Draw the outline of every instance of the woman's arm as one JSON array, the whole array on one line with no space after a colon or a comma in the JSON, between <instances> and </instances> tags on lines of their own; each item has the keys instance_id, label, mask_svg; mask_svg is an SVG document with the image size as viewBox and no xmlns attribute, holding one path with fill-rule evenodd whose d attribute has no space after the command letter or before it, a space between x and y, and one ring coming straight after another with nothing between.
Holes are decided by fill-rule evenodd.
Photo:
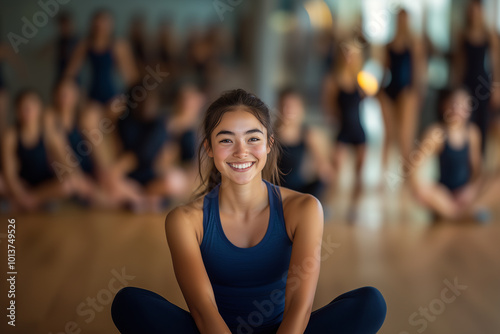
<instances>
[{"instance_id":1,"label":"woman's arm","mask_svg":"<svg viewBox=\"0 0 500 334\"><path fill-rule=\"evenodd\" d=\"M190 210L183 207L179 207L170 212L167 216L165 226L167 239L171 254L175 275L192 316L201 334L231 334L231 333L218 311L212 287L204 266L200 250L201 237L194 227L194 221L202 219L202 215L197 215Z\"/></svg>"},{"instance_id":2,"label":"woman's arm","mask_svg":"<svg viewBox=\"0 0 500 334\"><path fill-rule=\"evenodd\" d=\"M334 169L330 162L328 158L328 146L327 141L323 138L322 134L318 129L312 128L308 128L305 135L306 143L308 150L311 154L319 176L322 181L326 182L330 181L334 173Z\"/></svg>"},{"instance_id":3,"label":"woman's arm","mask_svg":"<svg viewBox=\"0 0 500 334\"><path fill-rule=\"evenodd\" d=\"M470 182L474 182L480 177L481 171L481 164L482 160L481 153L481 136L479 128L475 124L471 124L469 130L469 143L470 151L469 149L471 172L471 177Z\"/></svg>"},{"instance_id":4,"label":"woman's arm","mask_svg":"<svg viewBox=\"0 0 500 334\"><path fill-rule=\"evenodd\" d=\"M74 50L64 74L64 76L71 78L75 78L78 74L85 60L88 48L87 41L83 39L77 46Z\"/></svg>"},{"instance_id":5,"label":"woman's arm","mask_svg":"<svg viewBox=\"0 0 500 334\"><path fill-rule=\"evenodd\" d=\"M16 53L14 53L11 47L6 45L7 44L0 44L0 60L4 60L10 64L15 70L22 80L26 80L28 78L26 66L24 62L22 61L21 57L18 57Z\"/></svg>"},{"instance_id":6,"label":"woman's arm","mask_svg":"<svg viewBox=\"0 0 500 334\"><path fill-rule=\"evenodd\" d=\"M79 170L78 166L73 167L73 160L69 161L66 161L67 156L65 152L65 148L68 144L63 128L58 124L55 110L50 107L43 113L43 138L46 145L50 164L55 162L65 166L71 165L71 171L73 172ZM57 174L58 178L61 176Z\"/></svg>"},{"instance_id":7,"label":"woman's arm","mask_svg":"<svg viewBox=\"0 0 500 334\"><path fill-rule=\"evenodd\" d=\"M14 129L10 128L5 132L1 142L2 146L2 164L6 185L11 196L24 207L28 209L35 208L37 205L36 199L25 189L18 175L19 162L16 156L16 144L18 135Z\"/></svg>"},{"instance_id":8,"label":"woman's arm","mask_svg":"<svg viewBox=\"0 0 500 334\"><path fill-rule=\"evenodd\" d=\"M277 334L302 334L306 328L310 317L320 270L321 246L323 227L323 212L321 204L314 196L301 194L290 198L284 206L285 214L285 218L292 232L293 243L292 252L285 293L285 307L283 319Z\"/></svg>"},{"instance_id":9,"label":"woman's arm","mask_svg":"<svg viewBox=\"0 0 500 334\"><path fill-rule=\"evenodd\" d=\"M426 131L417 149L421 151L422 157L417 164L412 165L413 170L410 171L409 178L411 188L419 200L425 202L426 193L425 190L427 189L428 183L422 181L419 176L419 172L434 155L441 151L445 137L443 129L441 126L436 124L429 127Z\"/></svg>"},{"instance_id":10,"label":"woman's arm","mask_svg":"<svg viewBox=\"0 0 500 334\"><path fill-rule=\"evenodd\" d=\"M428 68L427 59L427 52L424 42L420 37L414 36L411 40L412 45L411 48L413 62L413 66L412 70L414 74L413 77L413 84L419 94L420 92L424 93L427 88L427 66Z\"/></svg>"},{"instance_id":11,"label":"woman's arm","mask_svg":"<svg viewBox=\"0 0 500 334\"><path fill-rule=\"evenodd\" d=\"M461 34L457 40L456 50L452 59L452 63L450 67L450 71L451 83L458 85L462 84L464 80L466 66L465 61L465 34Z\"/></svg>"},{"instance_id":12,"label":"woman's arm","mask_svg":"<svg viewBox=\"0 0 500 334\"><path fill-rule=\"evenodd\" d=\"M488 31L489 35L490 47L490 56L492 68L492 82L497 84L500 80L500 53L499 36L494 32L496 31Z\"/></svg>"},{"instance_id":13,"label":"woman's arm","mask_svg":"<svg viewBox=\"0 0 500 334\"><path fill-rule=\"evenodd\" d=\"M115 53L119 70L122 75L127 86L128 87L136 83L139 78L135 64L129 44L124 41L120 40L115 43L114 48Z\"/></svg>"},{"instance_id":14,"label":"woman's arm","mask_svg":"<svg viewBox=\"0 0 500 334\"><path fill-rule=\"evenodd\" d=\"M500 107L500 34L496 34L495 32L491 32L490 37L491 35L490 42L490 56L492 68L492 84L491 88L492 100L493 107L496 108Z\"/></svg>"},{"instance_id":15,"label":"woman's arm","mask_svg":"<svg viewBox=\"0 0 500 334\"><path fill-rule=\"evenodd\" d=\"M330 75L325 78L323 85L322 98L322 105L324 113L326 119L330 124L334 120L338 118L338 109L336 103L338 91L336 83L333 76Z\"/></svg>"}]
</instances>

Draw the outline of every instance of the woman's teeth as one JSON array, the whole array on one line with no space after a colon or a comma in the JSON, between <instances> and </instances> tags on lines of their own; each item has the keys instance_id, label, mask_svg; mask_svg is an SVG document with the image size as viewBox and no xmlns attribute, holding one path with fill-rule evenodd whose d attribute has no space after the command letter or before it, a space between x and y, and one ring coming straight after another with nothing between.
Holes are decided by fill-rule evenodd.
<instances>
[{"instance_id":1,"label":"woman's teeth","mask_svg":"<svg viewBox=\"0 0 500 334\"><path fill-rule=\"evenodd\" d=\"M230 166L237 169L245 169L249 167L254 163L252 162L248 162L250 163L239 164L229 163Z\"/></svg>"}]
</instances>

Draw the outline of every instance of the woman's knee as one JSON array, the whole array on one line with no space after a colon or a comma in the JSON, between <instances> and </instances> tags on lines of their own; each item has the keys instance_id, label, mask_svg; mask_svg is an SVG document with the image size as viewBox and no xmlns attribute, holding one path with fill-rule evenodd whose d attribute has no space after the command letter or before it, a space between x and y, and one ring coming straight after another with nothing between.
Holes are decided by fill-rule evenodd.
<instances>
[{"instance_id":1,"label":"woman's knee","mask_svg":"<svg viewBox=\"0 0 500 334\"><path fill-rule=\"evenodd\" d=\"M361 299L363 302L365 308L369 310L375 316L383 322L386 316L387 308L385 300L383 296L379 290L375 288L370 286L359 288L357 292L361 295Z\"/></svg>"},{"instance_id":2,"label":"woman's knee","mask_svg":"<svg viewBox=\"0 0 500 334\"><path fill-rule=\"evenodd\" d=\"M132 309L131 305L135 304L138 300L138 296L142 289L134 287L125 287L118 291L113 300L111 307L111 312L114 321L125 314L122 314L127 311Z\"/></svg>"}]
</instances>

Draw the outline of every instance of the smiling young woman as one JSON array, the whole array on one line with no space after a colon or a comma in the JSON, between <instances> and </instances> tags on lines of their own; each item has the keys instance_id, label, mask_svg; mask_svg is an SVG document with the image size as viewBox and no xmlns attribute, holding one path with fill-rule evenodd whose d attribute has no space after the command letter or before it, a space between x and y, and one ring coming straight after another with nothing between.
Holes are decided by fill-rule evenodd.
<instances>
[{"instance_id":1,"label":"smiling young woman","mask_svg":"<svg viewBox=\"0 0 500 334\"><path fill-rule=\"evenodd\" d=\"M258 97L239 89L224 93L207 110L203 125L203 140L199 150L201 190L195 200L171 211L166 218L166 233L176 276L190 312L181 309L151 291L132 287L125 288L118 292L112 306L113 322L122 333L276 333L280 334L307 333L376 333L385 319L386 305L380 291L371 287L365 287L342 294L327 305L311 313L320 267L320 255L323 226L323 212L320 202L312 196L274 185L279 177L277 164L279 145L274 137L269 109ZM203 170L207 167L208 175L204 175Z\"/></svg>"}]
</instances>

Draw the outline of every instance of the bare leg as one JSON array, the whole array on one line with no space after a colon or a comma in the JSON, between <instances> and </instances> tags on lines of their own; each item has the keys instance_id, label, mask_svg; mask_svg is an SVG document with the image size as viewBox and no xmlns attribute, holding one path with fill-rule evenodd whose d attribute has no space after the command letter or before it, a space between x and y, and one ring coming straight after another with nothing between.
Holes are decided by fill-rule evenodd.
<instances>
[{"instance_id":1,"label":"bare leg","mask_svg":"<svg viewBox=\"0 0 500 334\"><path fill-rule=\"evenodd\" d=\"M7 194L7 188L4 180L3 175L0 174L0 196L6 196Z\"/></svg>"},{"instance_id":2,"label":"bare leg","mask_svg":"<svg viewBox=\"0 0 500 334\"><path fill-rule=\"evenodd\" d=\"M98 171L104 170L106 165L111 161L113 156L116 155L116 151L110 151L106 141L107 141L110 133L116 132L116 126L109 120L105 119L104 111L101 105L94 102L92 102L87 105L84 113L81 118L82 130L86 138L92 145L92 159Z\"/></svg>"},{"instance_id":3,"label":"bare leg","mask_svg":"<svg viewBox=\"0 0 500 334\"><path fill-rule=\"evenodd\" d=\"M378 96L379 101L381 108L384 125L385 132L383 148L382 153L382 169L384 173L388 167L388 162L391 144L394 142L394 121L394 104L390 97L384 92L380 92Z\"/></svg>"},{"instance_id":4,"label":"bare leg","mask_svg":"<svg viewBox=\"0 0 500 334\"><path fill-rule=\"evenodd\" d=\"M188 177L188 173L176 168L170 170L164 175L152 181L147 185L145 190L147 198L148 206L151 211L160 211L162 208L162 201L164 198L181 199L186 199L189 192L189 187L191 184Z\"/></svg>"},{"instance_id":5,"label":"bare leg","mask_svg":"<svg viewBox=\"0 0 500 334\"><path fill-rule=\"evenodd\" d=\"M188 177L186 173L181 170L176 168L172 168L166 173L162 176L152 181L147 185L146 190L147 195L172 196L176 197L185 195L188 190L187 188L188 184Z\"/></svg>"},{"instance_id":6,"label":"bare leg","mask_svg":"<svg viewBox=\"0 0 500 334\"><path fill-rule=\"evenodd\" d=\"M476 195L473 199L470 204L469 210L474 212L480 209L494 205L500 204L499 198L500 190L500 175L497 173L496 175L486 176L482 179L482 181L477 190Z\"/></svg>"},{"instance_id":7,"label":"bare leg","mask_svg":"<svg viewBox=\"0 0 500 334\"><path fill-rule=\"evenodd\" d=\"M421 202L439 215L444 218L454 220L459 218L462 210L454 198L452 193L448 189L442 185L437 183L425 185L419 185L418 193L418 197Z\"/></svg>"},{"instance_id":8,"label":"bare leg","mask_svg":"<svg viewBox=\"0 0 500 334\"><path fill-rule=\"evenodd\" d=\"M116 189L118 193L118 198L119 202L124 203L128 203L135 207L140 208L144 200L143 195L143 189L138 183L130 179L126 178L122 179L118 183L118 188Z\"/></svg>"},{"instance_id":9,"label":"bare leg","mask_svg":"<svg viewBox=\"0 0 500 334\"><path fill-rule=\"evenodd\" d=\"M67 198L73 193L73 188L72 184L68 180L62 181L62 182L56 179L52 179L47 181L46 181L35 187L27 190L27 194L28 193L34 197L36 205L33 209L38 209L40 206L53 200L57 200Z\"/></svg>"},{"instance_id":10,"label":"bare leg","mask_svg":"<svg viewBox=\"0 0 500 334\"><path fill-rule=\"evenodd\" d=\"M401 154L405 162L408 161L411 152L414 147L418 118L418 97L414 89L405 89L400 95L398 102L398 113L400 114L398 127L399 131L399 141L401 149Z\"/></svg>"},{"instance_id":11,"label":"bare leg","mask_svg":"<svg viewBox=\"0 0 500 334\"><path fill-rule=\"evenodd\" d=\"M337 187L338 185L339 176L341 171L341 167L343 164L345 160L346 150L347 152L347 148L344 143L336 142L332 151L332 162L334 170L334 176L332 177L332 181L331 181L334 187Z\"/></svg>"},{"instance_id":12,"label":"bare leg","mask_svg":"<svg viewBox=\"0 0 500 334\"><path fill-rule=\"evenodd\" d=\"M366 153L366 145L362 144L364 145L359 145L355 147L355 180L352 198L352 205L355 206L357 205L362 189L362 174Z\"/></svg>"},{"instance_id":13,"label":"bare leg","mask_svg":"<svg viewBox=\"0 0 500 334\"><path fill-rule=\"evenodd\" d=\"M347 217L347 221L353 223L357 218L356 209L359 203L360 196L362 191L362 169L365 161L366 145L358 145L354 147L355 155L355 178L352 193L351 201L349 205Z\"/></svg>"}]
</instances>

